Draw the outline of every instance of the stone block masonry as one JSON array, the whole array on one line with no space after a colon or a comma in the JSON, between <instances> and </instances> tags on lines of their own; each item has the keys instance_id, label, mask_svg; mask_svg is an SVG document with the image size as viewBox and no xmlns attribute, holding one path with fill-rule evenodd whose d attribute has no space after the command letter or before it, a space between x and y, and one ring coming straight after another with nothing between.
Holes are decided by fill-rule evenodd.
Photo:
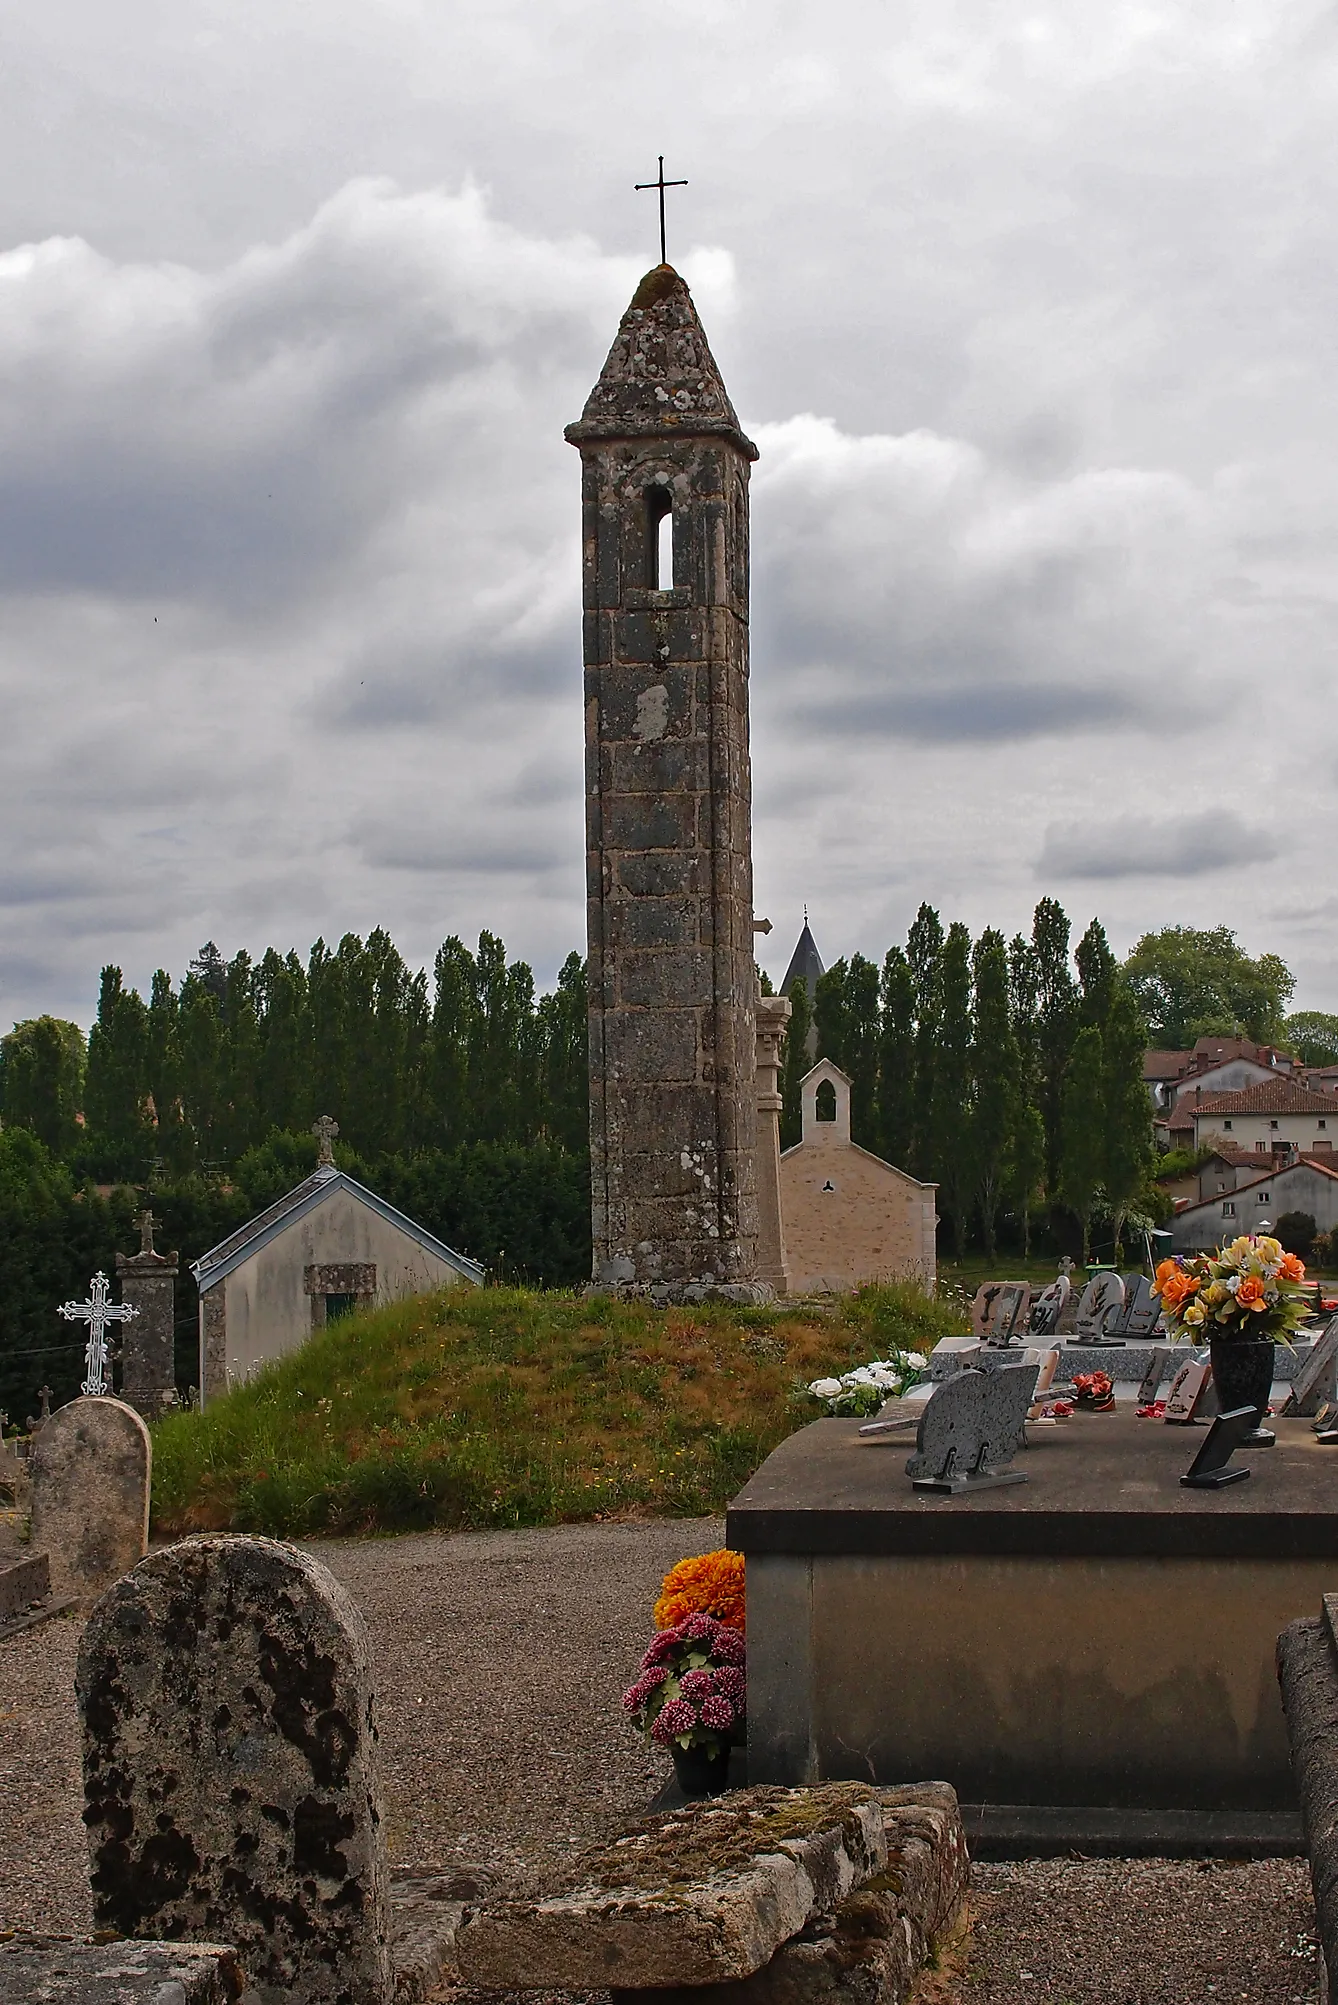
<instances>
[{"instance_id":1,"label":"stone block masonry","mask_svg":"<svg viewBox=\"0 0 1338 2005\"><path fill-rule=\"evenodd\" d=\"M748 476L756 450L742 434L683 279L663 265L642 280L581 419L565 435L582 453L593 1267L596 1284L674 1300L721 1288L746 1298L759 1294L754 1146L754 999L748 684Z\"/></svg>"}]
</instances>

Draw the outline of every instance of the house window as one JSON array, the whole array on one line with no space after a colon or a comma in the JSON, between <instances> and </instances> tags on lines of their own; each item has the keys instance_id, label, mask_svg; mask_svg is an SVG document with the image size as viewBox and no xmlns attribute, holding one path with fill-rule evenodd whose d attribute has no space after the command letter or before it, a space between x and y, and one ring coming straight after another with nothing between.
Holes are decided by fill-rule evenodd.
<instances>
[{"instance_id":1,"label":"house window","mask_svg":"<svg viewBox=\"0 0 1338 2005\"><path fill-rule=\"evenodd\" d=\"M815 1118L821 1122L835 1122L837 1115L835 1087L831 1079L820 1081L817 1087L815 1097Z\"/></svg>"},{"instance_id":2,"label":"house window","mask_svg":"<svg viewBox=\"0 0 1338 2005\"><path fill-rule=\"evenodd\" d=\"M1270 1202L1270 1198L1269 1193L1263 1192L1258 1195L1257 1200L1257 1204L1267 1206Z\"/></svg>"},{"instance_id":3,"label":"house window","mask_svg":"<svg viewBox=\"0 0 1338 2005\"><path fill-rule=\"evenodd\" d=\"M1317 1126L1319 1130L1324 1130L1327 1126L1327 1122L1326 1118L1319 1118L1317 1122Z\"/></svg>"},{"instance_id":4,"label":"house window","mask_svg":"<svg viewBox=\"0 0 1338 2005\"><path fill-rule=\"evenodd\" d=\"M1225 1201L1222 1206L1222 1216L1224 1219L1236 1217L1236 1207L1233 1201Z\"/></svg>"},{"instance_id":5,"label":"house window","mask_svg":"<svg viewBox=\"0 0 1338 2005\"><path fill-rule=\"evenodd\" d=\"M1277 1130L1279 1125L1278 1120L1276 1119L1270 1119L1269 1126L1271 1130Z\"/></svg>"},{"instance_id":6,"label":"house window","mask_svg":"<svg viewBox=\"0 0 1338 2005\"><path fill-rule=\"evenodd\" d=\"M1233 1123L1232 1119L1228 1118L1224 1122L1224 1129L1229 1132L1233 1129Z\"/></svg>"},{"instance_id":7,"label":"house window","mask_svg":"<svg viewBox=\"0 0 1338 2005\"><path fill-rule=\"evenodd\" d=\"M1261 1139L1255 1142L1255 1148L1256 1152L1268 1153L1268 1143Z\"/></svg>"},{"instance_id":8,"label":"house window","mask_svg":"<svg viewBox=\"0 0 1338 2005\"><path fill-rule=\"evenodd\" d=\"M328 1293L324 1296L327 1325L353 1312L359 1305L359 1296L352 1293Z\"/></svg>"}]
</instances>

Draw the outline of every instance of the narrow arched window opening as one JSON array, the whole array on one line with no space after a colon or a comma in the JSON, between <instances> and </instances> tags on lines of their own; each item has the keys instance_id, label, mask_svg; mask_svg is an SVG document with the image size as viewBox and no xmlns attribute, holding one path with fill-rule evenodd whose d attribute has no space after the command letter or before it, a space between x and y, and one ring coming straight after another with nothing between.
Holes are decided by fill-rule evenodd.
<instances>
[{"instance_id":1,"label":"narrow arched window opening","mask_svg":"<svg viewBox=\"0 0 1338 2005\"><path fill-rule=\"evenodd\" d=\"M835 1086L831 1079L820 1081L817 1087L815 1097L815 1118L821 1122L835 1122L837 1117L837 1107Z\"/></svg>"},{"instance_id":2,"label":"narrow arched window opening","mask_svg":"<svg viewBox=\"0 0 1338 2005\"><path fill-rule=\"evenodd\" d=\"M670 590L673 585L673 515L672 496L665 487L655 486L646 491L646 537L647 553L646 574L650 588L658 590Z\"/></svg>"}]
</instances>

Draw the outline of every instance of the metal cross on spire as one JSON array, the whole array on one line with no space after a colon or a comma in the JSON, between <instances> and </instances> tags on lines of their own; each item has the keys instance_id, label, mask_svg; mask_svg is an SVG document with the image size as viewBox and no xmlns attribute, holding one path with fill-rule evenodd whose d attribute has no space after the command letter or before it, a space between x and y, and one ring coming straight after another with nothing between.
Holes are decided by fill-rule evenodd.
<instances>
[{"instance_id":1,"label":"metal cross on spire","mask_svg":"<svg viewBox=\"0 0 1338 2005\"><path fill-rule=\"evenodd\" d=\"M80 1390L87 1396L105 1396L108 1391L106 1372L108 1360L107 1328L110 1324L128 1322L140 1313L133 1304L114 1304L109 1301L109 1281L100 1271L94 1276L90 1286L90 1299L81 1303L70 1301L60 1306L57 1313L66 1320L87 1322L89 1327L85 1350L86 1374Z\"/></svg>"},{"instance_id":2,"label":"metal cross on spire","mask_svg":"<svg viewBox=\"0 0 1338 2005\"><path fill-rule=\"evenodd\" d=\"M634 184L637 192L653 189L658 190L661 264L667 263L665 205L664 195L667 187L688 185L687 179L666 181L663 174L664 156L658 156L658 177L656 183Z\"/></svg>"}]
</instances>

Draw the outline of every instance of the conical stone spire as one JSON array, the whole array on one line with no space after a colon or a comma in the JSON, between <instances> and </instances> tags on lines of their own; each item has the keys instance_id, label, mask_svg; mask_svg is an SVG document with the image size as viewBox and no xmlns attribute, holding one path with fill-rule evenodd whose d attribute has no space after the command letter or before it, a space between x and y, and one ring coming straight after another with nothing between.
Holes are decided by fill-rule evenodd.
<instances>
[{"instance_id":1,"label":"conical stone spire","mask_svg":"<svg viewBox=\"0 0 1338 2005\"><path fill-rule=\"evenodd\" d=\"M655 267L642 280L620 324L619 331L579 421L566 427L566 439L578 445L603 439L638 437L677 431L728 436L753 461L758 449L744 436L684 279L668 264Z\"/></svg>"}]
</instances>

